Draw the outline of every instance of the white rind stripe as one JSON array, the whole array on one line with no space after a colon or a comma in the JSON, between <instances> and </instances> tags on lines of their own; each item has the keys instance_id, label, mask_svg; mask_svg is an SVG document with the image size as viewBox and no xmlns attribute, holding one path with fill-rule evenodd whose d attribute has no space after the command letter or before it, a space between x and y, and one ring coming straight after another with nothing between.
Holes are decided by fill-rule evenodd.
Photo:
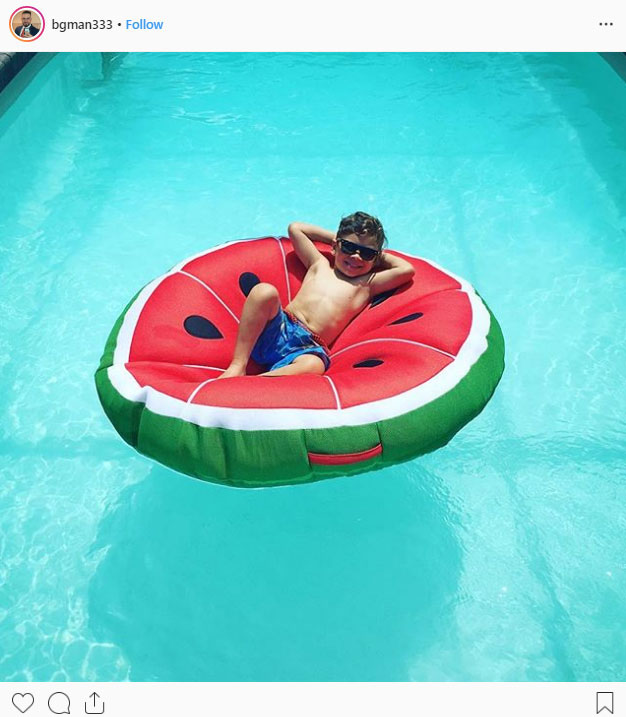
<instances>
[{"instance_id":1,"label":"white rind stripe","mask_svg":"<svg viewBox=\"0 0 626 717\"><path fill-rule=\"evenodd\" d=\"M235 240L228 241L188 257L174 266L166 275L174 274L181 271L186 265L199 258L220 250L226 247L241 243L258 241L261 237L254 237L245 239ZM276 239L278 237L264 237L267 238L272 238Z\"/></svg>"},{"instance_id":2,"label":"white rind stripe","mask_svg":"<svg viewBox=\"0 0 626 717\"><path fill-rule=\"evenodd\" d=\"M225 369L226 368L215 367L211 366L201 365L183 364L183 366L193 368L222 371L222 373Z\"/></svg>"},{"instance_id":3,"label":"white rind stripe","mask_svg":"<svg viewBox=\"0 0 626 717\"><path fill-rule=\"evenodd\" d=\"M197 386L189 397L186 402L187 404L191 404L193 400L199 391L206 385L218 379L216 378L212 378L203 382Z\"/></svg>"},{"instance_id":4,"label":"white rind stripe","mask_svg":"<svg viewBox=\"0 0 626 717\"><path fill-rule=\"evenodd\" d=\"M144 287L126 313L118 335L113 357L113 365L122 365L128 362L132 339L139 316L145 304L154 291L169 274L166 274L154 280Z\"/></svg>"},{"instance_id":5,"label":"white rind stripe","mask_svg":"<svg viewBox=\"0 0 626 717\"><path fill-rule=\"evenodd\" d=\"M388 337L384 338L380 338L367 340L355 343L338 351L335 353L331 353L331 359L336 357L344 352L359 346L372 343L387 342L396 342L409 344L422 347L429 349L453 359L456 357L454 355L445 351L426 344L406 339Z\"/></svg>"},{"instance_id":6,"label":"white rind stripe","mask_svg":"<svg viewBox=\"0 0 626 717\"><path fill-rule=\"evenodd\" d=\"M154 280L144 288L126 314L120 330L114 356L114 364L106 371L114 388L127 400L144 403L150 411L167 417L182 418L202 427L219 427L234 430L288 430L362 425L399 416L419 408L442 396L458 384L487 349L487 337L490 326L490 317L486 308L469 283L430 261L414 256L457 280L468 297L472 308L472 323L469 335L453 361L427 382L400 394L366 404L340 409L294 409L228 408L190 404L162 393L151 387L141 387L126 368L134 328L143 307L154 290L169 274ZM196 256L203 256L225 246L221 245ZM171 274L193 259L186 259Z\"/></svg>"},{"instance_id":7,"label":"white rind stripe","mask_svg":"<svg viewBox=\"0 0 626 717\"><path fill-rule=\"evenodd\" d=\"M204 282L200 279L192 274L182 270L177 273L189 277L197 282L212 294L217 301L227 310L229 314L233 317L237 324L241 323L239 319L236 315L229 307L219 296L219 295Z\"/></svg>"},{"instance_id":8,"label":"white rind stripe","mask_svg":"<svg viewBox=\"0 0 626 717\"><path fill-rule=\"evenodd\" d=\"M337 410L342 410L341 404L338 393L334 384L332 380L329 376L325 375L323 377L329 382L335 398L336 402L336 406Z\"/></svg>"}]
</instances>

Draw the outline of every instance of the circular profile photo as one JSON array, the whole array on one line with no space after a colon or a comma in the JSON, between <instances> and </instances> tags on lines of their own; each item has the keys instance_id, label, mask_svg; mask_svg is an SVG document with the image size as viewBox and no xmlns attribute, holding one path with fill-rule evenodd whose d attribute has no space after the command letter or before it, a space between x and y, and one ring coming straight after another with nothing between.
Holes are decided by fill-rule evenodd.
<instances>
[{"instance_id":1,"label":"circular profile photo","mask_svg":"<svg viewBox=\"0 0 626 717\"><path fill-rule=\"evenodd\" d=\"M43 15L35 7L23 6L13 12L10 22L11 29L14 35L21 41L29 42L39 38L43 33L45 26L45 21Z\"/></svg>"}]
</instances>

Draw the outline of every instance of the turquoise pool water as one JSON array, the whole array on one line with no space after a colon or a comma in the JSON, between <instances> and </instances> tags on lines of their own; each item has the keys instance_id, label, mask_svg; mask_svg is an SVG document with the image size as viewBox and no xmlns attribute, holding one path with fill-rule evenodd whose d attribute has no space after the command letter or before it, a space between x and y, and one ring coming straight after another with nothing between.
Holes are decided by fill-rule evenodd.
<instances>
[{"instance_id":1,"label":"turquoise pool water","mask_svg":"<svg viewBox=\"0 0 626 717\"><path fill-rule=\"evenodd\" d=\"M599 55L177 55L130 54L103 60L98 53L56 55L0 117L0 316L0 473L0 679L18 680L623 680L626 626L626 349L626 85ZM335 227L340 216L358 209L379 214L393 247L432 258L474 283L500 320L507 342L507 369L492 402L445 448L421 459L380 472L291 488L244 491L207 484L173 473L135 453L120 440L100 409L92 378L112 323L138 288L186 256L229 239L282 232L294 218Z\"/></svg>"}]
</instances>

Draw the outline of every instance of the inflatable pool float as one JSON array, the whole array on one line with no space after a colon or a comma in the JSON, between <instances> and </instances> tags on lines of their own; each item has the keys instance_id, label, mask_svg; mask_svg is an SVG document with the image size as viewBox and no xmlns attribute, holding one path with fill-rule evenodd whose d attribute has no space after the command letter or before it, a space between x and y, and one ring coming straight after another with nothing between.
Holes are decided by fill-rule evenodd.
<instances>
[{"instance_id":1,"label":"inflatable pool float","mask_svg":"<svg viewBox=\"0 0 626 717\"><path fill-rule=\"evenodd\" d=\"M291 484L366 471L402 462L441 447L483 409L496 388L504 369L504 341L497 321L470 285L429 261L393 251L416 267L413 282L376 296L331 345L331 365L326 374L272 377L253 375L214 381L231 360L243 303L250 290L259 281L272 283L279 291L284 306L297 293L305 271L287 238L268 237L228 243L188 259L144 287L131 301L113 327L95 377L98 393L106 414L123 439L140 452L176 470L198 478L233 486L255 487ZM329 245L317 244L318 248L329 256ZM258 373L262 369L249 364L249 372Z\"/></svg>"}]
</instances>

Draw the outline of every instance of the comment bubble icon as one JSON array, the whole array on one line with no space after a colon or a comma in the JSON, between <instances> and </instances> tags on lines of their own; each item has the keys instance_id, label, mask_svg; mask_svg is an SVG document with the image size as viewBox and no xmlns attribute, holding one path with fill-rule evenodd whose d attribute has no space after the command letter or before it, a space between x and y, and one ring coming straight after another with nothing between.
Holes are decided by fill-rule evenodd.
<instances>
[{"instance_id":1,"label":"comment bubble icon","mask_svg":"<svg viewBox=\"0 0 626 717\"><path fill-rule=\"evenodd\" d=\"M48 707L51 712L58 715L65 714L70 714L70 698L65 692L53 692L48 699Z\"/></svg>"}]
</instances>

